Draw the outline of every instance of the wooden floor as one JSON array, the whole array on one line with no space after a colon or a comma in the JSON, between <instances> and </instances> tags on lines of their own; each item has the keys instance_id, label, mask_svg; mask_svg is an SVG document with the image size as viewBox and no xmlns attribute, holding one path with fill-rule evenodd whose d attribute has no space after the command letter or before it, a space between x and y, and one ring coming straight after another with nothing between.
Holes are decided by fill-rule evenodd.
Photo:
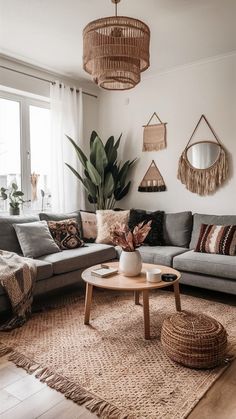
<instances>
[{"instance_id":1,"label":"wooden floor","mask_svg":"<svg viewBox=\"0 0 236 419\"><path fill-rule=\"evenodd\" d=\"M62 394L50 388L45 384L42 383L32 375L27 374L22 368L18 368L12 363L8 361L7 362L7 357L0 358L0 419L33 419L37 418L44 419L88 419L96 418L97 416L89 412L85 407L77 405L71 401L66 399Z\"/></svg>"},{"instance_id":2,"label":"wooden floor","mask_svg":"<svg viewBox=\"0 0 236 419\"><path fill-rule=\"evenodd\" d=\"M83 406L79 406L67 399L60 393L47 387L47 385L42 383L32 375L27 374L22 368L17 368L13 363L9 362L6 356L0 359L0 419L34 419L38 418L43 419L90 419L98 417L91 413ZM231 365L209 390L188 417L188 419L236 419L236 359ZM216 294L207 294L204 290L204 298L221 300L225 302L225 297L221 294L218 298ZM229 304L235 305L235 298L227 297ZM186 287L185 293L194 293ZM195 296L199 291L194 291Z\"/></svg>"}]
</instances>

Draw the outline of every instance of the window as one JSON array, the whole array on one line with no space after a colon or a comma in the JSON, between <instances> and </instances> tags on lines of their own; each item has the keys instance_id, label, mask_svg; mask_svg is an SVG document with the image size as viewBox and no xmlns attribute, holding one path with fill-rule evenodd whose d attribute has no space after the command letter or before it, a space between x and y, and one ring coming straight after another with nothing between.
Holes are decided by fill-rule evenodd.
<instances>
[{"instance_id":1,"label":"window","mask_svg":"<svg viewBox=\"0 0 236 419\"><path fill-rule=\"evenodd\" d=\"M51 158L50 149L50 114L49 103L27 98L21 96L2 93L0 91L0 187L9 187L14 181L24 193L24 200L27 201L24 205L24 210L36 211L50 209L51 194L50 189L50 162ZM7 202L0 200L0 211L7 211Z\"/></svg>"},{"instance_id":2,"label":"window","mask_svg":"<svg viewBox=\"0 0 236 419\"><path fill-rule=\"evenodd\" d=\"M20 110L19 103L15 101L11 101L1 98L0 99L0 187L7 188L8 185L13 182L17 183L21 188L21 170L20 147ZM6 202L1 200L0 203L0 210L5 210Z\"/></svg>"}]
</instances>

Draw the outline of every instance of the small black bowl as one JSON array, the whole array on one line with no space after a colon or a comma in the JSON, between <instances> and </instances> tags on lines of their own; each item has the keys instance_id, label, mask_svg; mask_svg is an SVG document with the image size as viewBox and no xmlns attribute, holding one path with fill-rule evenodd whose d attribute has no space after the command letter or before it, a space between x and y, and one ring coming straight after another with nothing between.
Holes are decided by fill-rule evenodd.
<instances>
[{"instance_id":1,"label":"small black bowl","mask_svg":"<svg viewBox=\"0 0 236 419\"><path fill-rule=\"evenodd\" d=\"M172 282L176 280L177 279L177 275L176 274L166 273L164 274L162 274L161 277L162 281L167 282Z\"/></svg>"}]
</instances>

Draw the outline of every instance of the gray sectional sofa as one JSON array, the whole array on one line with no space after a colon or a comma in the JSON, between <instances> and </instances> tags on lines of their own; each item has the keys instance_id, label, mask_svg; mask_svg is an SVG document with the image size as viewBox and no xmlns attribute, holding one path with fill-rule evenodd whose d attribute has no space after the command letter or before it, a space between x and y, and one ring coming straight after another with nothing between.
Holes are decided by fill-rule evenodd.
<instances>
[{"instance_id":1,"label":"gray sectional sofa","mask_svg":"<svg viewBox=\"0 0 236 419\"><path fill-rule=\"evenodd\" d=\"M182 272L181 282L190 285L219 291L236 295L236 256L229 256L198 253L194 251L201 223L227 225L236 223L236 216L219 216L199 214L193 214L189 211L175 214L165 214L163 230L164 234L165 246L141 246L140 251L144 262L164 265L173 267ZM41 257L35 261L37 265L37 277L35 295L43 294L49 291L70 285L80 281L82 271L92 265L101 263L116 259L119 255L119 250L109 245L92 243L78 249L68 250ZM0 219L0 249L11 251L21 254L21 250L12 224L30 222L39 220L39 216L21 217L2 217ZM4 291L0 284L0 312L9 308L9 304ZM63 219L66 215L62 215L59 219Z\"/></svg>"},{"instance_id":2,"label":"gray sectional sofa","mask_svg":"<svg viewBox=\"0 0 236 419\"><path fill-rule=\"evenodd\" d=\"M92 265L102 263L116 258L117 254L114 247L104 244L86 244L86 247L71 250L61 251L61 252L43 256L35 260L37 267L37 274L35 290L35 295L40 295L56 289L65 287L78 282L81 278L81 274L83 270ZM17 223L23 223L37 221L39 220L39 216L20 217L13 216L5 217L0 217L0 249L15 252L21 254L21 250L14 228L12 224ZM5 295L5 291L0 284L0 312L9 309L10 307L8 300ZM61 219L66 218L63 214Z\"/></svg>"}]
</instances>

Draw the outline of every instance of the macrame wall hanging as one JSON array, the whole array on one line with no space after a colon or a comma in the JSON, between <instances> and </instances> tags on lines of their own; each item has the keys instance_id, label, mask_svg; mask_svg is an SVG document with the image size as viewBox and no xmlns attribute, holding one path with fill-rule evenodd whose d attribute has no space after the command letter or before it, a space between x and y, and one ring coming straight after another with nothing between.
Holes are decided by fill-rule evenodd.
<instances>
[{"instance_id":1,"label":"macrame wall hanging","mask_svg":"<svg viewBox=\"0 0 236 419\"><path fill-rule=\"evenodd\" d=\"M152 161L139 186L138 189L139 192L159 192L164 191L166 190L166 186L162 176L154 161Z\"/></svg>"},{"instance_id":2,"label":"macrame wall hanging","mask_svg":"<svg viewBox=\"0 0 236 419\"><path fill-rule=\"evenodd\" d=\"M187 189L192 192L201 195L206 195L214 193L217 188L228 178L228 161L226 152L219 140L215 132L206 118L203 114L199 120L182 154L179 160L178 173L177 177L184 185L185 183ZM199 141L190 144L199 126L203 120L207 125L214 137L214 141L207 140Z\"/></svg>"},{"instance_id":3,"label":"macrame wall hanging","mask_svg":"<svg viewBox=\"0 0 236 419\"><path fill-rule=\"evenodd\" d=\"M156 112L154 112L147 124L142 127L144 127L143 138L143 151L158 151L162 149L166 148L166 124L168 123L163 123L158 116ZM152 120L155 116L158 119L159 123L157 124L150 124Z\"/></svg>"}]
</instances>

